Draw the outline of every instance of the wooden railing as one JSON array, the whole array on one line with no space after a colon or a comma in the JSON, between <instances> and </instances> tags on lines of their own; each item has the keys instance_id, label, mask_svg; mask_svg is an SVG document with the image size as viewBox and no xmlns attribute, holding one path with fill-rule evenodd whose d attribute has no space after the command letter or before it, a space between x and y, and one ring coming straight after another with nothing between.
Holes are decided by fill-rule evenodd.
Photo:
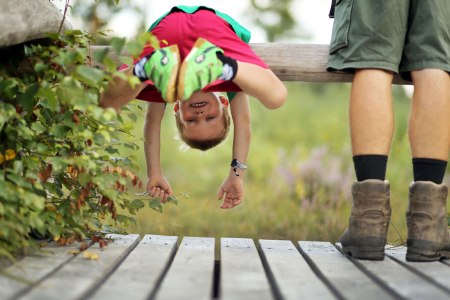
<instances>
[{"instance_id":1,"label":"wooden railing","mask_svg":"<svg viewBox=\"0 0 450 300\"><path fill-rule=\"evenodd\" d=\"M331 73L326 71L326 66L328 58L328 53L329 45L323 44L280 43L252 43L251 46L255 53L263 59L277 76L283 81L319 82L351 82L354 75L346 73ZM410 84L409 82L402 80L400 76L396 75L394 79L394 84ZM93 46L92 49L95 52L107 46ZM128 55L125 49L123 55Z\"/></svg>"}]
</instances>

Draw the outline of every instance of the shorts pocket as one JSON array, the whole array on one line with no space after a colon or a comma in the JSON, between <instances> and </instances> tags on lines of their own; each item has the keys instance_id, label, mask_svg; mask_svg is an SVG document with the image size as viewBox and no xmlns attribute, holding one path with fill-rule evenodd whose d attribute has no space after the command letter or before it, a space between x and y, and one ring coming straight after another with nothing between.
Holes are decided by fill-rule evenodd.
<instances>
[{"instance_id":1,"label":"shorts pocket","mask_svg":"<svg viewBox=\"0 0 450 300\"><path fill-rule=\"evenodd\" d=\"M334 19L331 42L330 45L330 53L333 53L340 49L348 46L348 35L350 27L352 7L353 7L353 0L340 0L336 2L334 14L335 18Z\"/></svg>"}]
</instances>

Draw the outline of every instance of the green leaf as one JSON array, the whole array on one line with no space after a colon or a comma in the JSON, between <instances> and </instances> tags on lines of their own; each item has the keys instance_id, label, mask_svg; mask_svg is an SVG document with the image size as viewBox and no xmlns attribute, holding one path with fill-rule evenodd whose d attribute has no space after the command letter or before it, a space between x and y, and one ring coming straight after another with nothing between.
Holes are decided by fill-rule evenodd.
<instances>
[{"instance_id":1,"label":"green leaf","mask_svg":"<svg viewBox=\"0 0 450 300\"><path fill-rule=\"evenodd\" d=\"M72 77L65 77L60 83L57 87L57 94L62 104L71 104L75 103L79 104L87 101L86 93L83 87L80 82L76 80Z\"/></svg>"},{"instance_id":2,"label":"green leaf","mask_svg":"<svg viewBox=\"0 0 450 300\"><path fill-rule=\"evenodd\" d=\"M132 201L129 205L131 208L138 209L143 208L145 205L143 201L139 199L136 199Z\"/></svg>"},{"instance_id":3,"label":"green leaf","mask_svg":"<svg viewBox=\"0 0 450 300\"><path fill-rule=\"evenodd\" d=\"M71 127L68 126L63 124L58 124L52 128L50 132L51 134L56 136L57 137L62 138L66 137L66 135L70 130L71 132Z\"/></svg>"},{"instance_id":4,"label":"green leaf","mask_svg":"<svg viewBox=\"0 0 450 300\"><path fill-rule=\"evenodd\" d=\"M18 83L17 80L13 79L8 79L4 80L0 80L0 92L9 98L12 98L14 94L14 93L12 90L17 87Z\"/></svg>"},{"instance_id":5,"label":"green leaf","mask_svg":"<svg viewBox=\"0 0 450 300\"><path fill-rule=\"evenodd\" d=\"M91 176L87 173L80 173L77 177L78 182L83 186L86 186L90 181L91 183Z\"/></svg>"},{"instance_id":6,"label":"green leaf","mask_svg":"<svg viewBox=\"0 0 450 300\"><path fill-rule=\"evenodd\" d=\"M105 47L103 48L98 50L93 53L94 60L101 63L104 63L104 59L106 58L108 53L109 53L109 47Z\"/></svg>"},{"instance_id":7,"label":"green leaf","mask_svg":"<svg viewBox=\"0 0 450 300\"><path fill-rule=\"evenodd\" d=\"M34 65L34 70L36 73L40 73L46 70L47 70L47 65L44 64L40 62L39 62Z\"/></svg>"},{"instance_id":8,"label":"green leaf","mask_svg":"<svg viewBox=\"0 0 450 300\"><path fill-rule=\"evenodd\" d=\"M25 110L29 113L31 113L36 102L34 98L37 93L38 93L39 87L38 83L34 83L28 87L24 94L22 94L20 98L20 102Z\"/></svg>"},{"instance_id":9,"label":"green leaf","mask_svg":"<svg viewBox=\"0 0 450 300\"><path fill-rule=\"evenodd\" d=\"M174 196L169 196L167 199L168 202L174 204L174 205L178 205L178 199Z\"/></svg>"},{"instance_id":10,"label":"green leaf","mask_svg":"<svg viewBox=\"0 0 450 300\"><path fill-rule=\"evenodd\" d=\"M42 153L46 153L48 150L49 149L47 145L43 143L38 143L37 148L38 152Z\"/></svg>"},{"instance_id":11,"label":"green leaf","mask_svg":"<svg viewBox=\"0 0 450 300\"><path fill-rule=\"evenodd\" d=\"M156 211L160 212L161 214L163 211L163 207L160 200L158 199L154 199L149 202L149 207Z\"/></svg>"},{"instance_id":12,"label":"green leaf","mask_svg":"<svg viewBox=\"0 0 450 300\"><path fill-rule=\"evenodd\" d=\"M121 54L122 49L124 46L126 42L126 40L125 38L113 37L110 42L111 47L115 50L116 54L119 55Z\"/></svg>"},{"instance_id":13,"label":"green leaf","mask_svg":"<svg viewBox=\"0 0 450 300\"><path fill-rule=\"evenodd\" d=\"M32 122L31 129L34 131L38 134L39 134L43 133L46 129L42 124L42 123L38 121L33 123Z\"/></svg>"},{"instance_id":14,"label":"green leaf","mask_svg":"<svg viewBox=\"0 0 450 300\"><path fill-rule=\"evenodd\" d=\"M76 67L76 71L75 74L79 80L91 86L96 87L103 79L103 75L104 75L103 71L83 65Z\"/></svg>"},{"instance_id":15,"label":"green leaf","mask_svg":"<svg viewBox=\"0 0 450 300\"><path fill-rule=\"evenodd\" d=\"M105 147L105 151L106 151L110 154L120 154L118 150L116 149L118 148L114 148L110 146L109 145L106 149Z\"/></svg>"},{"instance_id":16,"label":"green leaf","mask_svg":"<svg viewBox=\"0 0 450 300\"><path fill-rule=\"evenodd\" d=\"M41 98L39 102L42 106L56 112L60 110L60 106L56 96L56 93L54 91L47 87L41 87L36 95Z\"/></svg>"}]
</instances>

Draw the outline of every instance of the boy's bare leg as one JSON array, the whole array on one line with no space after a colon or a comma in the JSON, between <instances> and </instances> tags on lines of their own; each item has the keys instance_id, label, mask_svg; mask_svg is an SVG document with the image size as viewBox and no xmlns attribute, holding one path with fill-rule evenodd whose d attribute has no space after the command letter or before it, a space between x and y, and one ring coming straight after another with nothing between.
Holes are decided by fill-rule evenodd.
<instances>
[{"instance_id":1,"label":"boy's bare leg","mask_svg":"<svg viewBox=\"0 0 450 300\"><path fill-rule=\"evenodd\" d=\"M283 83L280 81L272 71L253 64L238 61L238 71L233 81L247 94L260 100L264 106L270 109L275 109L283 105L287 96L287 90Z\"/></svg>"},{"instance_id":2,"label":"boy's bare leg","mask_svg":"<svg viewBox=\"0 0 450 300\"><path fill-rule=\"evenodd\" d=\"M372 69L366 69L364 70L356 70L352 86L350 101L350 126L353 155L364 155L371 154L388 155L393 134L394 124L391 89L391 85L393 78L393 74L384 70Z\"/></svg>"},{"instance_id":3,"label":"boy's bare leg","mask_svg":"<svg viewBox=\"0 0 450 300\"><path fill-rule=\"evenodd\" d=\"M436 159L448 161L450 142L450 75L444 71L436 69L427 69L412 72L412 76L415 88L409 125L409 134L412 156L416 158L425 158Z\"/></svg>"},{"instance_id":4,"label":"boy's bare leg","mask_svg":"<svg viewBox=\"0 0 450 300\"><path fill-rule=\"evenodd\" d=\"M138 85L133 88L127 81L119 77L114 77L113 81L110 82L108 86L105 90L100 96L99 103L101 107L108 108L110 107L115 109L118 113L121 107L126 104L137 96L142 89L147 85L143 84ZM127 76L132 76L132 67L124 71Z\"/></svg>"}]
</instances>

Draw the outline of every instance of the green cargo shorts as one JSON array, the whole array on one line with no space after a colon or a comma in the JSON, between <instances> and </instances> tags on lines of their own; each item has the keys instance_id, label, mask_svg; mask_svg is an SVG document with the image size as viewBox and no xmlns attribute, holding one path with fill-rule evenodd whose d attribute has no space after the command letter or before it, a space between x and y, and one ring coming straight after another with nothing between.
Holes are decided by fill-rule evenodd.
<instances>
[{"instance_id":1,"label":"green cargo shorts","mask_svg":"<svg viewBox=\"0 0 450 300\"><path fill-rule=\"evenodd\" d=\"M338 71L352 72L356 69L374 68L389 70L396 73L400 72L403 78L410 80L410 71L429 68L445 70L450 73L450 0L336 0L335 15L328 64L328 71Z\"/></svg>"}]
</instances>

